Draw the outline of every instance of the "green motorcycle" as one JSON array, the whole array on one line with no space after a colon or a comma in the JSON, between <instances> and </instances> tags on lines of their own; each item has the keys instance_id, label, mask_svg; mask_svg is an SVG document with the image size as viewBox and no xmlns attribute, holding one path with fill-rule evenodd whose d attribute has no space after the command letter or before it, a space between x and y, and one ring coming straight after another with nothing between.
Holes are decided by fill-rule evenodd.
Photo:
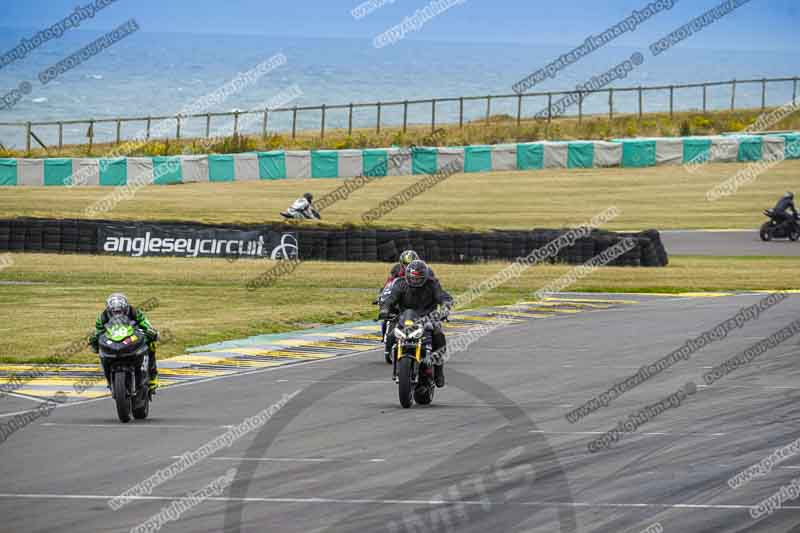
<instances>
[{"instance_id":1,"label":"green motorcycle","mask_svg":"<svg viewBox=\"0 0 800 533\"><path fill-rule=\"evenodd\" d=\"M138 327L135 321L131 321L126 317L114 317L105 326L105 331L99 338L99 352L116 407L118 416L121 422L128 423L132 418L141 419L147 418L152 397L148 384L150 377L148 370L150 351L145 332Z\"/></svg>"}]
</instances>

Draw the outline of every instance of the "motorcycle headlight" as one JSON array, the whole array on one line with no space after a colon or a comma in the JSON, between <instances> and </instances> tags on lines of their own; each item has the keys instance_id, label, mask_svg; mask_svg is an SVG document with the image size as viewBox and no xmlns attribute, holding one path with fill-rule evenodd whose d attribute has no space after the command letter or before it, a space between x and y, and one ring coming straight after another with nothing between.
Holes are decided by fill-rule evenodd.
<instances>
[{"instance_id":1,"label":"motorcycle headlight","mask_svg":"<svg viewBox=\"0 0 800 533\"><path fill-rule=\"evenodd\" d=\"M416 339L420 337L423 333L423 329L424 328L420 327L415 330L410 333L409 332L408 338L411 339Z\"/></svg>"},{"instance_id":2,"label":"motorcycle headlight","mask_svg":"<svg viewBox=\"0 0 800 533\"><path fill-rule=\"evenodd\" d=\"M403 332L403 331L398 328L395 328L394 332L395 336L399 339L404 339L407 337L406 336Z\"/></svg>"}]
</instances>

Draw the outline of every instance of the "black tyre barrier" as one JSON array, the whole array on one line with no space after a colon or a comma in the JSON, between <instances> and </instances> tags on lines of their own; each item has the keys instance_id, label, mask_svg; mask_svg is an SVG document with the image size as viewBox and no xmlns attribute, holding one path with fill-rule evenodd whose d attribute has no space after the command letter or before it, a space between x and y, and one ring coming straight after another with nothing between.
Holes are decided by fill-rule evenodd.
<instances>
[{"instance_id":1,"label":"black tyre barrier","mask_svg":"<svg viewBox=\"0 0 800 533\"><path fill-rule=\"evenodd\" d=\"M203 231L212 228L236 229L245 231L266 230L297 233L301 260L396 262L400 253L407 249L414 249L426 260L438 263L469 263L487 261L512 261L546 245L570 230L539 228L530 231L496 230L482 233L470 232L348 228L305 228L300 225L211 225L181 222L147 222L147 224L177 225ZM98 227L113 221L95 220L67 220L24 218L0 219L0 251L29 252L98 253ZM627 238L635 239L635 247L611 262L611 266L667 266L668 256L657 230L651 229L637 233L618 233L602 230L593 230L589 236L575 240L573 244L560 249L555 256L547 259L549 263L582 264ZM135 227L140 222L128 222Z\"/></svg>"}]
</instances>

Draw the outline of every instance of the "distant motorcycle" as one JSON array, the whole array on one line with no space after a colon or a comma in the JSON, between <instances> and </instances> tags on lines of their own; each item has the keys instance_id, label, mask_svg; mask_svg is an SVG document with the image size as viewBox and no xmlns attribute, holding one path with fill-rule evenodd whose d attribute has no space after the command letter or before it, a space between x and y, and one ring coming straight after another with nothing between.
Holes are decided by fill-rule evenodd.
<instances>
[{"instance_id":1,"label":"distant motorcycle","mask_svg":"<svg viewBox=\"0 0 800 533\"><path fill-rule=\"evenodd\" d=\"M400 404L405 408L411 407L413 399L417 404L424 405L430 404L434 399L435 386L433 375L433 368L428 347L432 344L431 339L432 329L422 322L418 314L412 310L405 310L399 315L394 332L396 341L392 351L393 377L398 386Z\"/></svg>"},{"instance_id":2,"label":"distant motorcycle","mask_svg":"<svg viewBox=\"0 0 800 533\"><path fill-rule=\"evenodd\" d=\"M777 218L773 209L768 209L763 212L770 220L762 224L759 233L761 240L766 242L770 241L774 238L780 239L787 238L792 241L797 241L800 237L800 217L782 223L777 221Z\"/></svg>"},{"instance_id":3,"label":"distant motorcycle","mask_svg":"<svg viewBox=\"0 0 800 533\"><path fill-rule=\"evenodd\" d=\"M147 418L152 397L148 384L150 378L148 367L150 352L145 332L138 328L135 321L131 321L126 317L114 317L106 324L104 333L99 337L99 354L109 368L109 383L120 421L124 423L130 422L132 417L138 419Z\"/></svg>"}]
</instances>

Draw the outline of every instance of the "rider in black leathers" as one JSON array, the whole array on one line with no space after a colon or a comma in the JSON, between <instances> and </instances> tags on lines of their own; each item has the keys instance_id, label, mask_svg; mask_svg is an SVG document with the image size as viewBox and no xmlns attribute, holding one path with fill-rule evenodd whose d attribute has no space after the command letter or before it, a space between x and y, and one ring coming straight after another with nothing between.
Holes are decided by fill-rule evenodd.
<instances>
[{"instance_id":1,"label":"rider in black leathers","mask_svg":"<svg viewBox=\"0 0 800 533\"><path fill-rule=\"evenodd\" d=\"M427 318L425 326L431 328L431 345L427 347L429 353L439 352L444 353L446 341L442 328L441 320L445 319L453 302L452 298L447 292L443 290L438 280L431 277L430 270L422 260L415 260L406 268L405 277L395 282L389 295L383 302L380 312L380 318L386 318L393 314L398 314L407 309L412 309L421 317ZM434 380L437 387L443 387L445 383L442 358L436 358L440 362L434 365ZM442 305L443 309L435 313L437 307Z\"/></svg>"},{"instance_id":2,"label":"rider in black leathers","mask_svg":"<svg viewBox=\"0 0 800 533\"><path fill-rule=\"evenodd\" d=\"M793 200L794 196L792 192L788 192L778 201L773 210L774 220L779 224L784 224L784 223L796 220L798 214Z\"/></svg>"}]
</instances>

